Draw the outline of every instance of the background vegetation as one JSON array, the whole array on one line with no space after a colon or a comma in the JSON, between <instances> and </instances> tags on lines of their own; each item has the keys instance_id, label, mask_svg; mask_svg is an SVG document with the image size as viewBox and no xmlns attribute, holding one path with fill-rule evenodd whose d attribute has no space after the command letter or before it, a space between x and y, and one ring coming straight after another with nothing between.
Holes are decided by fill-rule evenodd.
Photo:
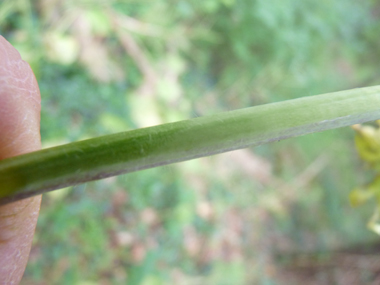
<instances>
[{"instance_id":1,"label":"background vegetation","mask_svg":"<svg viewBox=\"0 0 380 285\"><path fill-rule=\"evenodd\" d=\"M343 0L330 1L260 0L108 0L1 0L0 5L0 34L7 38L31 65L38 79L42 96L42 112L41 133L44 147L65 143L95 136L261 104L340 90L379 84L378 41L380 1ZM290 274L289 267L313 269L318 282L324 282L332 275L314 269L324 264L320 256L331 257L337 249L375 242L379 239L364 226L374 206L353 211L348 204L348 194L352 188L369 180L369 175L355 153L352 130L347 128L320 133L267 145L120 176L45 194L32 251L23 284L140 284L145 285L180 284L298 284L302 274ZM370 269L356 269L358 283L375 281ZM297 263L299 255L311 252L310 258ZM344 276L334 273L336 279L344 282ZM309 285L314 277L309 274Z\"/></svg>"}]
</instances>

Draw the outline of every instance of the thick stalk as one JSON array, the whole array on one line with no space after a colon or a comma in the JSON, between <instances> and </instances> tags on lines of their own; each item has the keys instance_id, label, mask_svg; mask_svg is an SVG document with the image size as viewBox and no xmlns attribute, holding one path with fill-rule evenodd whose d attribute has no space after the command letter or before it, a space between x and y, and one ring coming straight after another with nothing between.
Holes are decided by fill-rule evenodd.
<instances>
[{"instance_id":1,"label":"thick stalk","mask_svg":"<svg viewBox=\"0 0 380 285\"><path fill-rule=\"evenodd\" d=\"M0 161L0 205L56 189L120 174L215 154L251 146L255 146L287 138L355 124L380 119L380 86L375 86L308 97L252 107L218 114L119 133L76 142L61 146L45 149Z\"/></svg>"}]
</instances>

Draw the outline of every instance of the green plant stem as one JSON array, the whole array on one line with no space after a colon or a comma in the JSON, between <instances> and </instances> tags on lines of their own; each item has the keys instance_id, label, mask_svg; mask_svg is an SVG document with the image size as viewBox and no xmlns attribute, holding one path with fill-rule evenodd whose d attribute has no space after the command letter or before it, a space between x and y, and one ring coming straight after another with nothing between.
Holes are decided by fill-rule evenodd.
<instances>
[{"instance_id":1,"label":"green plant stem","mask_svg":"<svg viewBox=\"0 0 380 285\"><path fill-rule=\"evenodd\" d=\"M0 161L0 205L48 191L120 174L215 154L276 141L287 138L378 119L380 118L380 86L375 86L308 97L276 103L269 104L192 119L124 132L81 141L38 151Z\"/></svg>"}]
</instances>

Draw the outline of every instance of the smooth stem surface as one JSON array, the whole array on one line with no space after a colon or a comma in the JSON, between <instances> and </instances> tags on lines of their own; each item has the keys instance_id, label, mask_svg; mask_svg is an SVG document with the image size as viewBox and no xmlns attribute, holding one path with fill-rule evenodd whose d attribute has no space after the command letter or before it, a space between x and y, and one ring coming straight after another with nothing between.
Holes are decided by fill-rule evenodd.
<instances>
[{"instance_id":1,"label":"smooth stem surface","mask_svg":"<svg viewBox=\"0 0 380 285\"><path fill-rule=\"evenodd\" d=\"M380 119L380 86L375 86L308 97L221 113L213 115L140 129L95 138L46 149L0 161L0 205L48 191L115 175L210 155L254 145L258 145L287 138L355 124Z\"/></svg>"}]
</instances>

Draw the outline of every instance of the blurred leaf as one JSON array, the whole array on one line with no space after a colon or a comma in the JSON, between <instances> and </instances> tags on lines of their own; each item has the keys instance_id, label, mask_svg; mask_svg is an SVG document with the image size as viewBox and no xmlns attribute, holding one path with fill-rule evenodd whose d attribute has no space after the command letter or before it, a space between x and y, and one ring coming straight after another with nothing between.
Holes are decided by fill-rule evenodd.
<instances>
[{"instance_id":1,"label":"blurred leaf","mask_svg":"<svg viewBox=\"0 0 380 285\"><path fill-rule=\"evenodd\" d=\"M371 167L378 171L379 171L380 157L380 128L367 125L354 125L352 128L356 131L355 142L358 153L363 160L369 163ZM378 174L371 183L364 187L354 189L350 194L349 198L352 206L359 206L373 197L377 203L375 211L373 215L368 223L368 227L377 234L380 234L379 210L380 204L380 175ZM380 124L380 119L375 123Z\"/></svg>"},{"instance_id":2,"label":"blurred leaf","mask_svg":"<svg viewBox=\"0 0 380 285\"><path fill-rule=\"evenodd\" d=\"M376 233L376 234L380 235L380 219L379 206L377 206L373 215L369 221L367 225L369 229Z\"/></svg>"},{"instance_id":3,"label":"blurred leaf","mask_svg":"<svg viewBox=\"0 0 380 285\"><path fill-rule=\"evenodd\" d=\"M122 132L132 128L128 125L127 122L119 117L109 113L103 113L100 118L99 121L104 127L107 130L111 133Z\"/></svg>"},{"instance_id":4,"label":"blurred leaf","mask_svg":"<svg viewBox=\"0 0 380 285\"><path fill-rule=\"evenodd\" d=\"M65 65L69 65L74 63L78 58L79 50L79 46L77 42L73 36L66 35L60 34L56 32L46 33L44 39L47 53L47 57L53 62Z\"/></svg>"},{"instance_id":5,"label":"blurred leaf","mask_svg":"<svg viewBox=\"0 0 380 285\"><path fill-rule=\"evenodd\" d=\"M7 18L12 14L13 14L16 9L17 5L17 1L13 0L3 0L0 4L0 26L3 25Z\"/></svg>"},{"instance_id":6,"label":"blurred leaf","mask_svg":"<svg viewBox=\"0 0 380 285\"><path fill-rule=\"evenodd\" d=\"M363 125L354 125L353 128L356 131L355 142L357 150L360 156L364 161L369 162L373 167L375 164L380 162L380 129L369 125L361 126ZM376 122L380 123L380 121Z\"/></svg>"},{"instance_id":7,"label":"blurred leaf","mask_svg":"<svg viewBox=\"0 0 380 285\"><path fill-rule=\"evenodd\" d=\"M72 187L68 187L55 191L53 191L49 193L48 192L46 196L54 202L60 201L61 200L65 198L69 194L72 189Z\"/></svg>"},{"instance_id":8,"label":"blurred leaf","mask_svg":"<svg viewBox=\"0 0 380 285\"><path fill-rule=\"evenodd\" d=\"M164 282L163 282L161 278L160 278L152 275L148 275L141 283L141 285L163 285L166 283Z\"/></svg>"},{"instance_id":9,"label":"blurred leaf","mask_svg":"<svg viewBox=\"0 0 380 285\"><path fill-rule=\"evenodd\" d=\"M111 27L111 23L105 10L101 10L98 8L93 8L95 9L87 10L85 14L85 15L92 28L92 31L95 35L100 36L108 36L112 31Z\"/></svg>"}]
</instances>

